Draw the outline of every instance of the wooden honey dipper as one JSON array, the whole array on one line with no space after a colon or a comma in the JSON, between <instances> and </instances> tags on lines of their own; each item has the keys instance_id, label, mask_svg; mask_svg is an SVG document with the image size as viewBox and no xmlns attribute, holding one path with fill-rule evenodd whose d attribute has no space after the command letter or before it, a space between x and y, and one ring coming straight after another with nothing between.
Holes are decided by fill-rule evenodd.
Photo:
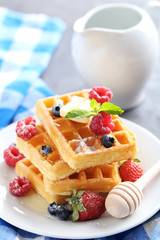
<instances>
[{"instance_id":1,"label":"wooden honey dipper","mask_svg":"<svg viewBox=\"0 0 160 240\"><path fill-rule=\"evenodd\" d=\"M143 197L142 189L148 184L146 183L150 182L160 171L160 161L158 161L139 179L135 182L123 182L114 187L110 192L107 197L105 203L106 209L109 214L114 217L119 218L123 218L128 216L132 214L139 206Z\"/></svg>"}]
</instances>

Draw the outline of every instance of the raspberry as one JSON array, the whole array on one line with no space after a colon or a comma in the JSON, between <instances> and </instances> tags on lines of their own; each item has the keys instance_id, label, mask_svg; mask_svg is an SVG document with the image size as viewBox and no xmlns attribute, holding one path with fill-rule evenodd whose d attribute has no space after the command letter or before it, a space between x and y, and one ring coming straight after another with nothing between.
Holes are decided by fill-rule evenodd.
<instances>
[{"instance_id":1,"label":"raspberry","mask_svg":"<svg viewBox=\"0 0 160 240\"><path fill-rule=\"evenodd\" d=\"M10 146L6 149L5 149L3 153L4 153L4 158L6 163L10 166L15 167L15 166L17 162L18 161L24 158L24 155L21 153L19 151L17 147L13 145Z\"/></svg>"},{"instance_id":2,"label":"raspberry","mask_svg":"<svg viewBox=\"0 0 160 240\"><path fill-rule=\"evenodd\" d=\"M111 115L107 113L102 112L98 114L93 117L90 123L90 127L91 131L97 135L101 135L108 134L113 130L115 126L114 127L114 123L112 123L112 119Z\"/></svg>"},{"instance_id":3,"label":"raspberry","mask_svg":"<svg viewBox=\"0 0 160 240\"><path fill-rule=\"evenodd\" d=\"M111 114L106 114L108 113L101 112L101 113L103 117L102 122L103 126L110 128L111 132L113 130L115 126L113 122L112 124L112 118Z\"/></svg>"},{"instance_id":4,"label":"raspberry","mask_svg":"<svg viewBox=\"0 0 160 240\"><path fill-rule=\"evenodd\" d=\"M16 132L17 136L25 140L27 140L33 137L35 134L37 130L36 127L36 120L31 116L30 116L26 118L22 120L21 120L17 123L16 130Z\"/></svg>"},{"instance_id":5,"label":"raspberry","mask_svg":"<svg viewBox=\"0 0 160 240\"><path fill-rule=\"evenodd\" d=\"M29 180L25 177L20 177L18 176L16 177L10 182L9 187L10 193L15 196L22 197L20 196L25 196L27 193L31 188L31 184Z\"/></svg>"},{"instance_id":6,"label":"raspberry","mask_svg":"<svg viewBox=\"0 0 160 240\"><path fill-rule=\"evenodd\" d=\"M106 102L110 102L111 98L113 95L110 89L109 88L101 87L94 87L94 89L93 87L89 93L89 97L90 99L94 98L97 102L102 104L102 103Z\"/></svg>"}]
</instances>

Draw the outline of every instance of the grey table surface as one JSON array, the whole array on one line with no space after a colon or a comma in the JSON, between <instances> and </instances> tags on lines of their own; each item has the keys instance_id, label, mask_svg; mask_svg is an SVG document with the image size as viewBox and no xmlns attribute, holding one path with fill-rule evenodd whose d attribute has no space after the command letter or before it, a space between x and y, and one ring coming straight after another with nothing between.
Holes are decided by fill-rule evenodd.
<instances>
[{"instance_id":1,"label":"grey table surface","mask_svg":"<svg viewBox=\"0 0 160 240\"><path fill-rule=\"evenodd\" d=\"M29 0L25 1L21 0L0 0L0 6L3 6L13 10L28 13L42 13L46 14L50 16L54 16L59 17L65 21L67 25L67 27L59 47L56 51L46 71L43 73L42 78L56 94L59 94L73 91L80 90L87 87L87 85L82 77L77 71L72 58L71 53L71 41L73 34L73 24L76 19L84 15L90 9L101 4L112 2L126 2L131 4L135 4L143 8L147 1L145 0L125 0L121 1L119 0L115 1L103 0ZM156 68L151 75L145 87L145 92L146 96L143 102L133 109L126 111L122 116L144 127L160 138L160 61L159 61ZM152 17L156 18L152 12ZM160 16L160 11L158 12L159 16Z\"/></svg>"}]
</instances>

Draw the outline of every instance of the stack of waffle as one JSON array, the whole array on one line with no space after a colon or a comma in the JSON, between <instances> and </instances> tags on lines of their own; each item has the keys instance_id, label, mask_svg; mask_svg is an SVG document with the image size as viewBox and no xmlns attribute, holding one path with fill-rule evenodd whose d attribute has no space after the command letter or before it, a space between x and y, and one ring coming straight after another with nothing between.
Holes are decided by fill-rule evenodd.
<instances>
[{"instance_id":1,"label":"stack of waffle","mask_svg":"<svg viewBox=\"0 0 160 240\"><path fill-rule=\"evenodd\" d=\"M36 113L42 125L37 125L37 133L29 140L24 140L18 137L17 138L17 148L27 157L16 164L16 171L18 176L26 176L31 182L32 186L38 194L45 198L50 203L54 201L61 203L65 203L66 196L71 195L73 188L77 190L90 190L96 192L108 192L121 181L119 174L118 167L116 162L122 160L134 157L137 151L135 137L131 131L124 125L118 116L112 116L112 120L115 125L114 129L111 133L115 140L114 145L108 149L104 147L101 142L101 138L92 133L89 127L88 123L79 123L71 120L67 120L61 117L58 118L54 117L51 111L53 105L62 101L64 105L71 101L72 97L75 96L82 97L88 99L88 90L83 90L83 91L42 99L37 102ZM49 145L53 151L46 155L41 155L40 148L45 145Z\"/></svg>"}]
</instances>

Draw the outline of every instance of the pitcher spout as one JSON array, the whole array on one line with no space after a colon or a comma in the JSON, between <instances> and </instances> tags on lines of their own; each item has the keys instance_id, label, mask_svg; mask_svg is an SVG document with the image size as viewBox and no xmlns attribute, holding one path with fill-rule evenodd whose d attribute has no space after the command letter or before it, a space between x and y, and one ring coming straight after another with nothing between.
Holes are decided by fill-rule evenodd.
<instances>
[{"instance_id":1,"label":"pitcher spout","mask_svg":"<svg viewBox=\"0 0 160 240\"><path fill-rule=\"evenodd\" d=\"M86 21L85 16L82 17L76 20L73 26L73 30L78 33L80 33L84 32L85 28L85 23Z\"/></svg>"}]
</instances>

